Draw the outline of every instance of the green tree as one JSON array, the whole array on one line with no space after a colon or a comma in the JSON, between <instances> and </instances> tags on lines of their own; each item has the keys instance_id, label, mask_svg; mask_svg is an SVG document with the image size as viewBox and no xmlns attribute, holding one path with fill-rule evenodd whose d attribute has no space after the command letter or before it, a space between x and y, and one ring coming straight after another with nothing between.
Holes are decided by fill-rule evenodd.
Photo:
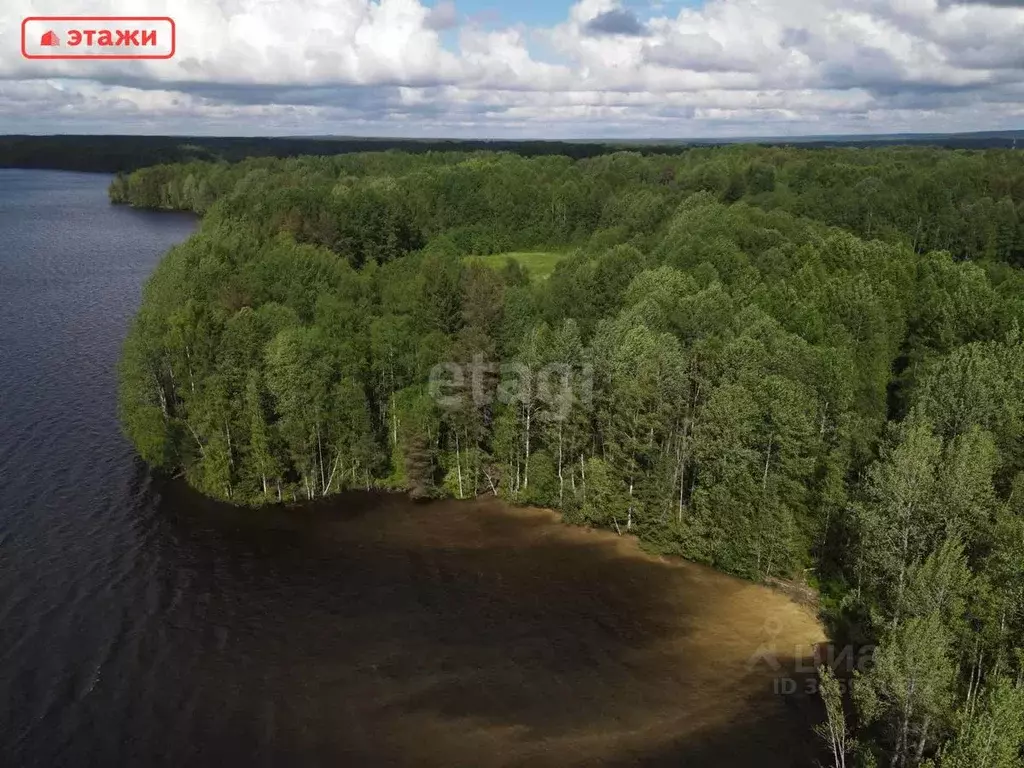
<instances>
[{"instance_id":1,"label":"green tree","mask_svg":"<svg viewBox=\"0 0 1024 768\"><path fill-rule=\"evenodd\" d=\"M949 640L946 628L939 614L933 612L924 616L912 617L886 632L875 655L875 663L870 672L859 680L856 690L860 715L865 723L878 722L884 727L891 749L890 765L897 768L920 760L930 739L934 739L936 724L949 715L954 669L949 657Z\"/></svg>"},{"instance_id":2,"label":"green tree","mask_svg":"<svg viewBox=\"0 0 1024 768\"><path fill-rule=\"evenodd\" d=\"M941 750L937 761L939 768L974 768L978 766L989 768L1019 768L1024 762L1021 753L1024 748L1024 688L1004 678L998 678L979 699L978 703L970 702L958 713L956 733L949 744Z\"/></svg>"}]
</instances>

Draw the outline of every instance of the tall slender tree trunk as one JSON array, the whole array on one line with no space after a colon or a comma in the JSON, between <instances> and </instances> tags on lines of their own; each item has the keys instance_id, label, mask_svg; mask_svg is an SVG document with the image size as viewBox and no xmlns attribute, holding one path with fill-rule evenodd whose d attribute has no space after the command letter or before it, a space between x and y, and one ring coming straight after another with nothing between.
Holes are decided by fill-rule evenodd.
<instances>
[{"instance_id":1,"label":"tall slender tree trunk","mask_svg":"<svg viewBox=\"0 0 1024 768\"><path fill-rule=\"evenodd\" d=\"M579 457L580 461L581 473L581 478L583 498L584 505L586 502L586 483L585 468L584 457L582 452Z\"/></svg>"},{"instance_id":2,"label":"tall slender tree trunk","mask_svg":"<svg viewBox=\"0 0 1024 768\"><path fill-rule=\"evenodd\" d=\"M464 498L463 483L461 461L460 441L459 440L458 430L456 428L455 434L457 457L457 466L459 490L459 498L460 500Z\"/></svg>"},{"instance_id":3,"label":"tall slender tree trunk","mask_svg":"<svg viewBox=\"0 0 1024 768\"><path fill-rule=\"evenodd\" d=\"M773 444L773 435L770 435L768 443L764 468L762 482L762 492L766 492L766 487L769 469L769 465L770 461Z\"/></svg>"},{"instance_id":4,"label":"tall slender tree trunk","mask_svg":"<svg viewBox=\"0 0 1024 768\"><path fill-rule=\"evenodd\" d=\"M901 559L897 582L896 603L894 607L892 626L894 629L898 625L901 618L903 598L905 589L905 583L908 557L909 553L910 520L911 514L908 510L902 533L901 548Z\"/></svg>"},{"instance_id":5,"label":"tall slender tree trunk","mask_svg":"<svg viewBox=\"0 0 1024 768\"><path fill-rule=\"evenodd\" d=\"M232 438L229 421L225 421L226 441L227 441L228 457L229 467L234 468L234 454L232 442Z\"/></svg>"},{"instance_id":6,"label":"tall slender tree trunk","mask_svg":"<svg viewBox=\"0 0 1024 768\"><path fill-rule=\"evenodd\" d=\"M633 518L632 514L633 510L633 496L634 486L633 479L631 476L629 486L629 500L630 498L627 514L627 532L631 531Z\"/></svg>"},{"instance_id":7,"label":"tall slender tree trunk","mask_svg":"<svg viewBox=\"0 0 1024 768\"><path fill-rule=\"evenodd\" d=\"M915 763L920 764L923 758L930 724L930 717L926 716L923 722L915 754Z\"/></svg>"},{"instance_id":8,"label":"tall slender tree trunk","mask_svg":"<svg viewBox=\"0 0 1024 768\"><path fill-rule=\"evenodd\" d=\"M321 438L319 423L318 421L315 428L316 432L319 468L321 484L322 487L326 488L326 484L324 468Z\"/></svg>"},{"instance_id":9,"label":"tall slender tree trunk","mask_svg":"<svg viewBox=\"0 0 1024 768\"><path fill-rule=\"evenodd\" d=\"M531 440L531 407L528 405L526 409L526 422L525 451L523 477L522 486L525 490L528 486L528 473L530 456Z\"/></svg>"},{"instance_id":10,"label":"tall slender tree trunk","mask_svg":"<svg viewBox=\"0 0 1024 768\"><path fill-rule=\"evenodd\" d=\"M681 439L677 453L677 459L679 463L678 470L679 490L677 504L677 523L681 525L683 517L684 501L686 477L689 461L689 434L691 426L690 418L686 418Z\"/></svg>"},{"instance_id":11,"label":"tall slender tree trunk","mask_svg":"<svg viewBox=\"0 0 1024 768\"><path fill-rule=\"evenodd\" d=\"M163 387L157 379L156 384L156 389L162 413L165 419L169 419L169 412L166 394Z\"/></svg>"},{"instance_id":12,"label":"tall slender tree trunk","mask_svg":"<svg viewBox=\"0 0 1024 768\"><path fill-rule=\"evenodd\" d=\"M170 383L171 394L172 400L176 391L176 383L173 368L169 363L167 367L168 371L168 375Z\"/></svg>"},{"instance_id":13,"label":"tall slender tree trunk","mask_svg":"<svg viewBox=\"0 0 1024 768\"><path fill-rule=\"evenodd\" d=\"M333 485L333 481L341 458L341 451L339 450L326 483L323 488L322 495L327 495Z\"/></svg>"},{"instance_id":14,"label":"tall slender tree trunk","mask_svg":"<svg viewBox=\"0 0 1024 768\"><path fill-rule=\"evenodd\" d=\"M892 756L890 764L891 768L896 768L896 766L905 766L908 747L910 724L912 716L912 705L907 703L900 714L900 726L896 748ZM908 699L912 699L916 685L914 680L911 679Z\"/></svg>"},{"instance_id":15,"label":"tall slender tree trunk","mask_svg":"<svg viewBox=\"0 0 1024 768\"><path fill-rule=\"evenodd\" d=\"M186 426L189 430L197 444L200 451L201 457L205 459L206 455L204 446L199 436L187 419L183 419Z\"/></svg>"},{"instance_id":16,"label":"tall slender tree trunk","mask_svg":"<svg viewBox=\"0 0 1024 768\"><path fill-rule=\"evenodd\" d=\"M561 508L563 501L564 482L563 473L563 453L562 436L563 426L561 422L559 422L558 433L558 467L559 489L559 505Z\"/></svg>"},{"instance_id":17,"label":"tall slender tree trunk","mask_svg":"<svg viewBox=\"0 0 1024 768\"><path fill-rule=\"evenodd\" d=\"M190 349L187 344L185 347L187 366L190 382L190 387L193 394L195 393L195 383L191 361Z\"/></svg>"}]
</instances>

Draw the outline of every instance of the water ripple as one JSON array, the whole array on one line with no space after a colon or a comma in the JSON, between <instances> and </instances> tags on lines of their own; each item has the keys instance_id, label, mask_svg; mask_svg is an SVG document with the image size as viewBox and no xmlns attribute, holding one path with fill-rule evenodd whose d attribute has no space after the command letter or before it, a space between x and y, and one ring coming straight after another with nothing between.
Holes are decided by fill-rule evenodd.
<instances>
[{"instance_id":1,"label":"water ripple","mask_svg":"<svg viewBox=\"0 0 1024 768\"><path fill-rule=\"evenodd\" d=\"M700 766L801 765L806 732L770 694L768 681L746 665L769 615L793 647L806 647L821 636L815 620L774 593L693 567L663 563L612 536L568 529L542 513L517 512L486 503L418 506L388 497L355 494L312 509L251 511L214 504L147 471L119 433L115 412L115 362L144 280L166 248L192 231L192 219L112 208L105 201L106 177L0 170L0 347L6 355L0 378L0 766L406 765L447 766L654 764Z\"/></svg>"}]
</instances>

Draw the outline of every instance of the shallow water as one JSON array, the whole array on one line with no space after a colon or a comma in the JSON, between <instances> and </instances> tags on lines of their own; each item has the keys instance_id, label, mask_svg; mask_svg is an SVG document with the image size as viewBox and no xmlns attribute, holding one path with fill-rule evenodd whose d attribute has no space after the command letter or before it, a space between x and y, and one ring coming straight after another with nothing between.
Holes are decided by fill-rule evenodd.
<instances>
[{"instance_id":1,"label":"shallow water","mask_svg":"<svg viewBox=\"0 0 1024 768\"><path fill-rule=\"evenodd\" d=\"M648 557L626 538L562 526L549 512L511 509L491 500L413 504L400 497L358 493L288 512L235 510L151 475L117 431L114 365L143 282L169 244L185 238L195 225L191 217L143 213L106 205L104 176L0 170L0 629L0 765L407 765L411 766L578 765L790 766L807 764L810 736L804 701L774 694L772 657L786 667L822 638L813 616L780 594L692 565Z\"/></svg>"}]
</instances>

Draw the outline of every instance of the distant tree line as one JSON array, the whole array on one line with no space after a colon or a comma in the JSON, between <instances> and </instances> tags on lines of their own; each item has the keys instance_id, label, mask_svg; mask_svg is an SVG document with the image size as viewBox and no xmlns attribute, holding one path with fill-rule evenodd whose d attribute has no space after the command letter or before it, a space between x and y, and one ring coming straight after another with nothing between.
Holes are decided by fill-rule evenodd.
<instances>
[{"instance_id":1,"label":"distant tree line","mask_svg":"<svg viewBox=\"0 0 1024 768\"><path fill-rule=\"evenodd\" d=\"M581 159L621 150L624 145L614 142L574 142L570 141L421 139L341 137L207 137L111 135L60 135L52 136L0 135L0 167L46 169L109 173L126 172L162 163L183 163L195 161L235 162L254 157L286 158L307 155L335 155L362 152L397 150L410 153L454 151L503 151L525 156L561 155ZM678 152L678 147L652 144L646 146L646 152Z\"/></svg>"},{"instance_id":2,"label":"distant tree line","mask_svg":"<svg viewBox=\"0 0 1024 768\"><path fill-rule=\"evenodd\" d=\"M558 141L524 140L369 138L359 137L212 137L109 135L0 135L0 168L31 168L110 173L125 172L163 163L185 163L194 161L235 162L254 157L286 158L307 155L330 155L395 150L407 153L469 151L507 152L527 157L557 155L580 159L632 149L649 154L675 154L685 147L712 147L730 144L731 140L574 140ZM849 136L817 139L769 140L757 142L763 146L834 147L880 147L893 145L961 149L1024 148L1024 130L992 133L877 136Z\"/></svg>"},{"instance_id":3,"label":"distant tree line","mask_svg":"<svg viewBox=\"0 0 1024 768\"><path fill-rule=\"evenodd\" d=\"M349 257L353 254L344 237L384 224L365 220L390 215L424 240L441 235L463 252L489 253L538 244L600 245L630 242L641 248L653 241L658 227L689 194L704 191L726 204L742 201L769 211L779 210L847 229L862 237L906 245L919 252L943 249L957 258L987 258L1019 264L1024 257L1024 152L1001 150L974 152L899 147L867 150L850 148L808 149L736 146L696 148L665 155L630 152L607 154L576 161L562 155L522 159L510 153L429 151L413 155L397 151L283 159L257 158L238 163L204 162L156 166L115 178L110 199L141 207L191 210L202 214L223 197L222 214L257 225L263 234L290 229L301 242L316 243Z\"/></svg>"},{"instance_id":4,"label":"distant tree line","mask_svg":"<svg viewBox=\"0 0 1024 768\"><path fill-rule=\"evenodd\" d=\"M820 587L837 639L877 649L872 666L853 677L851 697L823 672L835 764L1020 768L1024 733L1024 294L1024 158L1011 151L871 150L732 147L658 155L619 153L579 160L490 153L381 153L158 166L116 178L110 189L114 202L203 213L201 231L166 255L148 284L121 361L120 408L125 429L142 456L212 496L243 505L310 499L369 485L464 498L483 493L560 510L569 521L635 533L648 545L754 579L802 578ZM568 251L548 280L535 280L513 259L498 269L464 256L539 248ZM489 362L513 366L512 381Z\"/></svg>"}]
</instances>

